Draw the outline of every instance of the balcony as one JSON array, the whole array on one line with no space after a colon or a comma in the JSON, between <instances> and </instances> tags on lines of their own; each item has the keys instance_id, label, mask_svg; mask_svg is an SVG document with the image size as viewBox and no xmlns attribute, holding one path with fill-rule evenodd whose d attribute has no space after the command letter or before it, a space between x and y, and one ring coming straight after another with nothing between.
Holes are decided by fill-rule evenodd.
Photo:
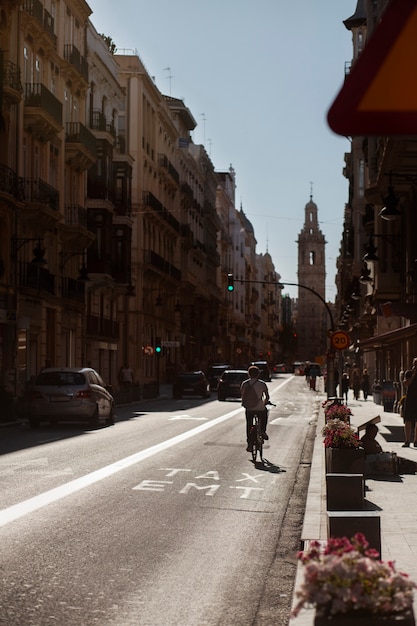
<instances>
[{"instance_id":1,"label":"balcony","mask_svg":"<svg viewBox=\"0 0 417 626\"><path fill-rule=\"evenodd\" d=\"M59 206L59 191L46 183L41 179L26 179L21 179L21 184L25 206L23 210L23 216L26 224L34 226L39 230L46 230L55 226L60 221Z\"/></svg>"},{"instance_id":2,"label":"balcony","mask_svg":"<svg viewBox=\"0 0 417 626\"><path fill-rule=\"evenodd\" d=\"M178 221L151 192L143 192L143 199L144 205L149 207L157 214L167 223L178 233L180 232L180 224Z\"/></svg>"},{"instance_id":3,"label":"balcony","mask_svg":"<svg viewBox=\"0 0 417 626\"><path fill-rule=\"evenodd\" d=\"M62 105L56 97L41 83L26 83L24 87L24 102L25 106L24 113L24 123L25 129L32 133L35 137L44 142L52 140L62 129Z\"/></svg>"},{"instance_id":4,"label":"balcony","mask_svg":"<svg viewBox=\"0 0 417 626\"><path fill-rule=\"evenodd\" d=\"M116 141L116 130L113 121L108 122L104 114L99 110L93 110L90 115L90 128L93 132L96 138L96 139L105 141L112 146L114 146Z\"/></svg>"},{"instance_id":5,"label":"balcony","mask_svg":"<svg viewBox=\"0 0 417 626\"><path fill-rule=\"evenodd\" d=\"M80 52L74 45L70 44L64 44L64 58L70 66L67 71L69 79L75 70L76 75L72 77L73 79L81 76L88 84L88 64L86 58L82 56Z\"/></svg>"},{"instance_id":6,"label":"balcony","mask_svg":"<svg viewBox=\"0 0 417 626\"><path fill-rule=\"evenodd\" d=\"M113 276L113 264L111 260L109 255L105 258L99 258L91 249L87 251L87 268L89 274L100 274L105 275L111 277Z\"/></svg>"},{"instance_id":7,"label":"balcony","mask_svg":"<svg viewBox=\"0 0 417 626\"><path fill-rule=\"evenodd\" d=\"M67 205L65 208L65 218L64 223L60 224L60 239L66 249L77 250L82 250L90 245L96 238L95 234L88 228L87 221L87 209L79 205Z\"/></svg>"},{"instance_id":8,"label":"balcony","mask_svg":"<svg viewBox=\"0 0 417 626\"><path fill-rule=\"evenodd\" d=\"M16 201L22 201L24 197L23 179L18 176L15 171L7 166L0 164L0 197L8 196L12 196Z\"/></svg>"},{"instance_id":9,"label":"balcony","mask_svg":"<svg viewBox=\"0 0 417 626\"><path fill-rule=\"evenodd\" d=\"M161 168L165 169L176 183L178 186L180 179L179 174L178 172L169 160L165 154L158 154L158 163Z\"/></svg>"},{"instance_id":10,"label":"balcony","mask_svg":"<svg viewBox=\"0 0 417 626\"><path fill-rule=\"evenodd\" d=\"M117 340L119 339L119 324L118 322L107 319L92 315L87 315L87 322L86 326L87 334L102 338Z\"/></svg>"},{"instance_id":11,"label":"balcony","mask_svg":"<svg viewBox=\"0 0 417 626\"><path fill-rule=\"evenodd\" d=\"M80 122L70 122L66 124L66 134L65 153L66 161L70 163L73 168L79 171L84 171L90 168L97 159L97 141L93 134Z\"/></svg>"},{"instance_id":12,"label":"balcony","mask_svg":"<svg viewBox=\"0 0 417 626\"><path fill-rule=\"evenodd\" d=\"M62 280L61 293L62 297L84 304L85 300L85 283L81 281L71 278L63 277Z\"/></svg>"},{"instance_id":13,"label":"balcony","mask_svg":"<svg viewBox=\"0 0 417 626\"><path fill-rule=\"evenodd\" d=\"M6 103L10 105L15 105L21 102L23 90L21 79L20 68L10 61L4 59L4 51L0 49L0 70L1 88L3 93L3 97Z\"/></svg>"},{"instance_id":14,"label":"balcony","mask_svg":"<svg viewBox=\"0 0 417 626\"><path fill-rule=\"evenodd\" d=\"M55 295L55 276L46 269L36 264L28 262L18 262L18 274L17 278L19 287L22 288L33 289L37 291L44 291Z\"/></svg>"},{"instance_id":15,"label":"balcony","mask_svg":"<svg viewBox=\"0 0 417 626\"><path fill-rule=\"evenodd\" d=\"M23 0L21 7L22 22L26 29L28 34L30 34L37 43L38 46L45 47L49 47L52 41L55 50L56 48L57 38L54 31L55 31L54 19L50 13L44 8L40 0Z\"/></svg>"},{"instance_id":16,"label":"balcony","mask_svg":"<svg viewBox=\"0 0 417 626\"><path fill-rule=\"evenodd\" d=\"M158 270L165 275L172 277L176 280L181 281L181 271L178 269L155 252L151 250L144 250L144 264L150 266L154 269Z\"/></svg>"}]
</instances>

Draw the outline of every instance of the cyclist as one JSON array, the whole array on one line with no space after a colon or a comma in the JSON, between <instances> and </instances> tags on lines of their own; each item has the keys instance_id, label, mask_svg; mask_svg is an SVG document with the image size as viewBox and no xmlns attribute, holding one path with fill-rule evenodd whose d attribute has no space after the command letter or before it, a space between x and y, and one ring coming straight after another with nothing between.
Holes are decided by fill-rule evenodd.
<instances>
[{"instance_id":1,"label":"cyclist","mask_svg":"<svg viewBox=\"0 0 417 626\"><path fill-rule=\"evenodd\" d=\"M265 406L270 400L268 388L265 382L259 379L260 369L256 366L251 366L248 370L249 378L241 384L241 389L242 405L246 410L246 424L247 446L247 451L250 451L249 441L251 426L252 428L254 415L257 414L259 418L263 437L266 440L270 439L266 433L267 420L268 414Z\"/></svg>"}]
</instances>

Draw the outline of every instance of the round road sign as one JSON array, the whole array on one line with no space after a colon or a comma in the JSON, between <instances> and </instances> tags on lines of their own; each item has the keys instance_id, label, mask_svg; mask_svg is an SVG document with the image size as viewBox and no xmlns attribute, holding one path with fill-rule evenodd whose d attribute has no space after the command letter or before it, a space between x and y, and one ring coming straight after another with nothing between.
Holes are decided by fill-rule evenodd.
<instances>
[{"instance_id":1,"label":"round road sign","mask_svg":"<svg viewBox=\"0 0 417 626\"><path fill-rule=\"evenodd\" d=\"M342 330L338 330L333 333L331 339L331 345L333 349L339 350L343 350L347 349L350 343L350 338L348 333Z\"/></svg>"}]
</instances>

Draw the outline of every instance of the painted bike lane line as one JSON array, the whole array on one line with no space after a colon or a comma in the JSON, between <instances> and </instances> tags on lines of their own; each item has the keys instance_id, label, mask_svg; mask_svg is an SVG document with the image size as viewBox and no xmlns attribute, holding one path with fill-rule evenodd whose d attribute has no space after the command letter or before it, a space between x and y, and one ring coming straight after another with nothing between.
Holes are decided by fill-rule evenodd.
<instances>
[{"instance_id":1,"label":"painted bike lane line","mask_svg":"<svg viewBox=\"0 0 417 626\"><path fill-rule=\"evenodd\" d=\"M26 515L31 513L113 475L144 460L203 432L233 417L243 411L242 406L232 411L188 431L132 455L126 457L77 479L75 479L55 488L4 509L0 511L0 528ZM274 392L286 385L290 378L277 387Z\"/></svg>"}]
</instances>

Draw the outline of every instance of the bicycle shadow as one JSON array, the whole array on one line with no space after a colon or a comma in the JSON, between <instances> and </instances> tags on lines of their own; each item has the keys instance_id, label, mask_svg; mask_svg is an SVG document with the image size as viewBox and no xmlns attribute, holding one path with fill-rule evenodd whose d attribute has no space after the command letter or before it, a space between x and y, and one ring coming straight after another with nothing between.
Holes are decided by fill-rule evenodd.
<instances>
[{"instance_id":1,"label":"bicycle shadow","mask_svg":"<svg viewBox=\"0 0 417 626\"><path fill-rule=\"evenodd\" d=\"M253 460L251 461L256 469L264 471L267 471L271 473L282 473L286 472L286 470L278 465L275 464L271 462L267 459L265 458L264 457L262 461L257 461L253 462Z\"/></svg>"}]
</instances>

